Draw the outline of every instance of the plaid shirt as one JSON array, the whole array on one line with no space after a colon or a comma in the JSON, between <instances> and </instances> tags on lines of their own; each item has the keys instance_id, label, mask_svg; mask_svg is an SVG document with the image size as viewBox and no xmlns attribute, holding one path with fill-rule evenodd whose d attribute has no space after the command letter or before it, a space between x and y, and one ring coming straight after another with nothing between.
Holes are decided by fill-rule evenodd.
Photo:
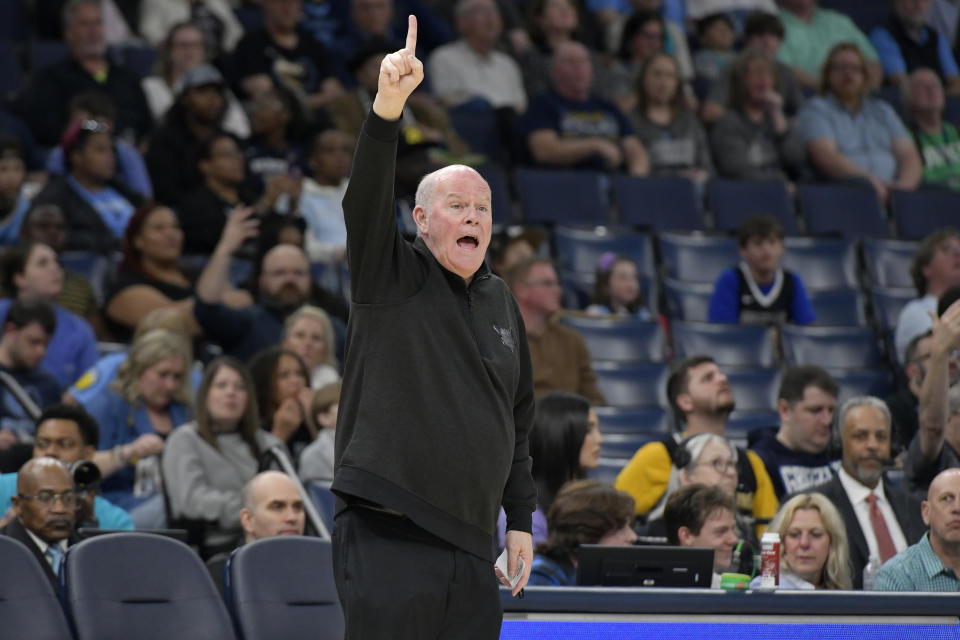
<instances>
[{"instance_id":1,"label":"plaid shirt","mask_svg":"<svg viewBox=\"0 0 960 640\"><path fill-rule=\"evenodd\" d=\"M960 581L954 571L943 564L930 545L928 532L921 540L889 560L881 568L877 575L874 589L880 591L948 592L960 592Z\"/></svg>"}]
</instances>

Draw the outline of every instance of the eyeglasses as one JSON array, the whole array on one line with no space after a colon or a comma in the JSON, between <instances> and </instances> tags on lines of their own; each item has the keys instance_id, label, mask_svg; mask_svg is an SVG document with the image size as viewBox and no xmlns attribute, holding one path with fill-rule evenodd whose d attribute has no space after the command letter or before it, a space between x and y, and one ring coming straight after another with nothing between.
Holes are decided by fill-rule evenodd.
<instances>
[{"instance_id":1,"label":"eyeglasses","mask_svg":"<svg viewBox=\"0 0 960 640\"><path fill-rule=\"evenodd\" d=\"M58 499L60 499L64 507L70 508L76 506L77 494L75 490L67 490L59 494L53 491L47 490L40 490L36 495L18 494L19 498L25 500L35 500L45 506L51 506Z\"/></svg>"},{"instance_id":2,"label":"eyeglasses","mask_svg":"<svg viewBox=\"0 0 960 640\"><path fill-rule=\"evenodd\" d=\"M101 121L90 119L85 119L80 122L80 129L83 130L95 133L107 133L110 131L110 127L108 123Z\"/></svg>"},{"instance_id":3,"label":"eyeglasses","mask_svg":"<svg viewBox=\"0 0 960 640\"><path fill-rule=\"evenodd\" d=\"M720 474L732 473L736 470L736 462L731 459L723 460L722 458L710 461L703 462L699 462L694 466L701 466L708 465L713 467Z\"/></svg>"}]
</instances>

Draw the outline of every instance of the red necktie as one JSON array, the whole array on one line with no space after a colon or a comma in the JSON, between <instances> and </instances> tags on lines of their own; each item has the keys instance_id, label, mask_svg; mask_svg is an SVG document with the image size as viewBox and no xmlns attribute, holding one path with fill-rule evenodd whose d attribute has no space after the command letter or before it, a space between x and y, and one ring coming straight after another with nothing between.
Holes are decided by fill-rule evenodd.
<instances>
[{"instance_id":1,"label":"red necktie","mask_svg":"<svg viewBox=\"0 0 960 640\"><path fill-rule=\"evenodd\" d=\"M896 555L897 551L884 517L877 503L877 498L875 494L871 493L867 498L869 505L870 522L874 532L881 561L885 563L890 558Z\"/></svg>"}]
</instances>

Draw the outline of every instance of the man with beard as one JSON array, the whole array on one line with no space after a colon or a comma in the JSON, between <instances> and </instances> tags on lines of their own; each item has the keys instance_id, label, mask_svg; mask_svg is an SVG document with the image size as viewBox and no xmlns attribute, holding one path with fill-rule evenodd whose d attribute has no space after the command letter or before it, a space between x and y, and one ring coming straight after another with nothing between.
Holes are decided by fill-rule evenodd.
<instances>
[{"instance_id":1,"label":"man with beard","mask_svg":"<svg viewBox=\"0 0 960 640\"><path fill-rule=\"evenodd\" d=\"M678 466L674 460L675 453L684 439L702 433L711 433L723 436L728 418L736 403L726 377L711 356L698 355L684 360L670 375L667 382L667 397L677 422L683 425L683 430L658 441L650 442L639 449L617 477L615 487L633 495L636 506L636 515L652 520L662 515L668 493L678 486ZM737 469L739 481L736 493L737 512L751 524L756 524L759 531L775 515L778 505L772 482L763 462L754 452L738 448Z\"/></svg>"},{"instance_id":2,"label":"man with beard","mask_svg":"<svg viewBox=\"0 0 960 640\"><path fill-rule=\"evenodd\" d=\"M960 571L960 469L948 469L936 476L930 486L926 499L921 505L923 521L929 526L929 534L881 568L877 576L874 588L881 591L940 592L957 592L960 588L960 581L957 576Z\"/></svg>"},{"instance_id":3,"label":"man with beard","mask_svg":"<svg viewBox=\"0 0 960 640\"><path fill-rule=\"evenodd\" d=\"M832 47L823 68L822 95L808 101L800 110L795 129L798 142L802 145L813 168L820 176L833 181L859 181L869 183L884 204L891 189L914 190L922 178L922 164L912 138L891 106L880 99L869 97L868 66L863 54L853 43L845 42Z\"/></svg>"},{"instance_id":4,"label":"man with beard","mask_svg":"<svg viewBox=\"0 0 960 640\"><path fill-rule=\"evenodd\" d=\"M0 534L13 538L27 546L40 563L55 592L59 589L56 582L60 571L60 561L69 545L75 542L74 530L77 499L73 478L60 461L50 457L40 457L27 462L20 470L17 477L17 494L11 498L17 518L0 530Z\"/></svg>"},{"instance_id":5,"label":"man with beard","mask_svg":"<svg viewBox=\"0 0 960 640\"><path fill-rule=\"evenodd\" d=\"M855 589L862 589L864 568L872 557L884 562L920 539L924 532L924 526L919 517L920 509L919 501L890 484L884 477L884 470L890 459L891 417L885 403L877 397L859 396L847 400L838 411L837 421L842 447L841 467L835 477L828 482L811 488L807 491L821 493L831 500L843 517L850 544L853 584Z\"/></svg>"},{"instance_id":6,"label":"man with beard","mask_svg":"<svg viewBox=\"0 0 960 640\"><path fill-rule=\"evenodd\" d=\"M194 316L208 338L223 347L225 352L246 362L255 352L281 342L285 317L309 301L310 291L310 264L303 250L296 245L278 244L263 255L255 305L242 309L232 309L220 303L227 288L232 256L247 239L256 235L259 224L251 208L237 208L229 216L220 239L196 285L197 298L194 309Z\"/></svg>"}]
</instances>

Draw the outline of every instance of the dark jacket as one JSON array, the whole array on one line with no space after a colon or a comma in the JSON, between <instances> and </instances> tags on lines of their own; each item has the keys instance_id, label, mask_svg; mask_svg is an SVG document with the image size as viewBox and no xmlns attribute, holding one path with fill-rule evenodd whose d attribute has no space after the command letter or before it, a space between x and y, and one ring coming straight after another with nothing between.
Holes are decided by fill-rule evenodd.
<instances>
[{"instance_id":1,"label":"dark jacket","mask_svg":"<svg viewBox=\"0 0 960 640\"><path fill-rule=\"evenodd\" d=\"M51 203L58 205L64 214L69 231L67 235L67 250L90 251L107 254L121 249L121 242L105 224L99 214L70 184L65 176L54 176L34 199L33 205ZM110 186L126 199L135 207L140 205L143 200L138 194L118 183L114 182Z\"/></svg>"},{"instance_id":2,"label":"dark jacket","mask_svg":"<svg viewBox=\"0 0 960 640\"><path fill-rule=\"evenodd\" d=\"M508 286L483 265L469 283L443 268L419 237L412 246L397 231L393 190L399 123L386 121L370 113L356 148L351 183L343 201L347 231L352 303L346 343L346 359L336 438L334 492L344 499L362 498L406 514L415 524L467 552L490 561L500 503L506 512L508 530L530 531L536 497L527 442L534 409L532 373L523 320Z\"/></svg>"},{"instance_id":3,"label":"dark jacket","mask_svg":"<svg viewBox=\"0 0 960 640\"><path fill-rule=\"evenodd\" d=\"M50 564L27 532L27 531L18 518L13 520L0 530L0 535L15 539L27 546L27 547L39 562L55 593L59 593L58 579ZM68 547L77 542L78 539L75 532L71 532L67 540Z\"/></svg>"},{"instance_id":4,"label":"dark jacket","mask_svg":"<svg viewBox=\"0 0 960 640\"><path fill-rule=\"evenodd\" d=\"M818 492L826 496L837 508L844 521L848 538L854 589L861 589L863 582L863 571L869 559L869 548L853 507L840 481L836 475L831 481L811 488L806 492ZM918 542L926 531L920 513L920 502L913 497L894 487L884 478L884 494L889 502L906 539L908 546Z\"/></svg>"}]
</instances>

